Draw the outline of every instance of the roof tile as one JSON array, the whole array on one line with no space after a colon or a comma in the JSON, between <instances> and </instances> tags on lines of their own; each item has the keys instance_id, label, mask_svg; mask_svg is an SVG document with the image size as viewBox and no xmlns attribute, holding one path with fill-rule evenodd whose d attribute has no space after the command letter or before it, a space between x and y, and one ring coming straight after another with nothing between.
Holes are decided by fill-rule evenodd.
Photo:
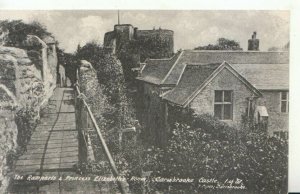
<instances>
[{"instance_id":1,"label":"roof tile","mask_svg":"<svg viewBox=\"0 0 300 194\"><path fill-rule=\"evenodd\" d=\"M177 59L180 53L176 53L172 58L162 59L149 59L146 61L146 65L142 71L141 75L138 79L146 81L152 83L156 84L160 84L161 82Z\"/></svg>"},{"instance_id":2,"label":"roof tile","mask_svg":"<svg viewBox=\"0 0 300 194\"><path fill-rule=\"evenodd\" d=\"M232 67L238 72L249 82L255 87L260 90L288 90L289 88L289 65L287 64L231 64Z\"/></svg>"},{"instance_id":3,"label":"roof tile","mask_svg":"<svg viewBox=\"0 0 300 194\"><path fill-rule=\"evenodd\" d=\"M184 104L185 100L196 91L199 86L222 64L220 63L216 63L218 64L197 65L187 65L181 78L180 81L176 87L172 90L164 95L163 98L176 104Z\"/></svg>"},{"instance_id":4,"label":"roof tile","mask_svg":"<svg viewBox=\"0 0 300 194\"><path fill-rule=\"evenodd\" d=\"M207 51L189 50L185 50L178 60L176 64L175 63L170 72L164 80L163 84L176 84L181 74L185 64L198 64L196 65L202 64L221 63L225 61L231 64L285 64L289 63L289 52L271 52L249 51Z\"/></svg>"}]
</instances>

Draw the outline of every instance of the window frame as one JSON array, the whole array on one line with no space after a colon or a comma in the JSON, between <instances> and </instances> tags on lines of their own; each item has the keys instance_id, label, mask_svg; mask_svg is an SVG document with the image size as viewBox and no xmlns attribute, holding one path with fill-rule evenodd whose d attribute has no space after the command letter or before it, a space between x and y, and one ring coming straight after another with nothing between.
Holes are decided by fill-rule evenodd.
<instances>
[{"instance_id":1,"label":"window frame","mask_svg":"<svg viewBox=\"0 0 300 194\"><path fill-rule=\"evenodd\" d=\"M214 116L216 115L215 108L216 105L221 105L221 118L217 118L220 120L225 121L232 121L233 119L233 90L214 90L214 99L213 103L214 107ZM224 110L225 105L230 105L230 113L229 117L231 118L228 119L223 119L225 118L225 114ZM216 102L216 92L222 92L221 102L220 100L220 102ZM230 102L225 101L225 92L230 92Z\"/></svg>"},{"instance_id":2,"label":"window frame","mask_svg":"<svg viewBox=\"0 0 300 194\"><path fill-rule=\"evenodd\" d=\"M288 140L289 136L288 131L274 131L273 134L273 136L277 137L281 139Z\"/></svg>"},{"instance_id":3,"label":"window frame","mask_svg":"<svg viewBox=\"0 0 300 194\"><path fill-rule=\"evenodd\" d=\"M280 108L280 113L285 113L289 113L289 91L281 91L280 94L280 105L279 110ZM286 111L284 112L282 110L282 105L283 103L281 102L286 102L286 106L285 107ZM283 93L286 93L286 99L282 99Z\"/></svg>"}]
</instances>

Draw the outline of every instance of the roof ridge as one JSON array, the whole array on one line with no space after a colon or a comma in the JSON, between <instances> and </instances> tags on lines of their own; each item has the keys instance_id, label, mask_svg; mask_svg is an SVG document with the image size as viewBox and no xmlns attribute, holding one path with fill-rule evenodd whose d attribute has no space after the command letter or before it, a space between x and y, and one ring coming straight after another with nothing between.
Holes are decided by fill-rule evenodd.
<instances>
[{"instance_id":1,"label":"roof ridge","mask_svg":"<svg viewBox=\"0 0 300 194\"><path fill-rule=\"evenodd\" d=\"M178 57L174 63L171 68L168 72L164 78L161 82L161 84L165 82L165 81L172 71L178 62L182 55L183 55L184 51L181 51L179 55L178 56Z\"/></svg>"},{"instance_id":2,"label":"roof ridge","mask_svg":"<svg viewBox=\"0 0 300 194\"><path fill-rule=\"evenodd\" d=\"M213 65L220 65L223 63L207 63L199 64L201 63L197 64L192 64L184 63L182 63L187 65L185 66L192 67L209 67Z\"/></svg>"},{"instance_id":3,"label":"roof ridge","mask_svg":"<svg viewBox=\"0 0 300 194\"><path fill-rule=\"evenodd\" d=\"M157 59L151 58L146 58L149 60L154 60L152 61L159 60L171 60L179 54L177 53L175 53L172 57L166 58L161 58Z\"/></svg>"}]
</instances>

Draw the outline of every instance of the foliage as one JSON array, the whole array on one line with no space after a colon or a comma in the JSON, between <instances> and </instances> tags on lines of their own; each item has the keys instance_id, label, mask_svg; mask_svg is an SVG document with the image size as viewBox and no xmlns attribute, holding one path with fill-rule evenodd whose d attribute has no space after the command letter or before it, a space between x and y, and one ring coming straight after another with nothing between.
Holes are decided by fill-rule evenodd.
<instances>
[{"instance_id":1,"label":"foliage","mask_svg":"<svg viewBox=\"0 0 300 194\"><path fill-rule=\"evenodd\" d=\"M5 31L9 31L8 38L6 42L5 46L11 46L18 47L22 46L22 44L26 39L27 35L35 35L41 38L51 35L43 25L38 22L35 21L30 23L25 23L21 20L13 20L11 21L7 20L4 20L0 21L0 27Z\"/></svg>"},{"instance_id":2,"label":"foliage","mask_svg":"<svg viewBox=\"0 0 300 194\"><path fill-rule=\"evenodd\" d=\"M210 44L206 46L200 46L195 48L195 50L242 50L239 43L234 40L232 40L224 38L219 38L216 44Z\"/></svg>"},{"instance_id":3,"label":"foliage","mask_svg":"<svg viewBox=\"0 0 300 194\"><path fill-rule=\"evenodd\" d=\"M109 54L105 54L95 65L95 69L96 67L99 83L100 83L105 86L105 93L109 98L109 100L111 104L115 104L121 101L122 96L123 98L125 87L125 82L122 67L120 61L114 56Z\"/></svg>"},{"instance_id":4,"label":"foliage","mask_svg":"<svg viewBox=\"0 0 300 194\"><path fill-rule=\"evenodd\" d=\"M155 176L170 177L194 178L197 179L200 175L204 177L211 178L216 177L221 180L238 178L242 180L249 192L258 193L286 193L287 187L287 141L272 137L268 137L265 131L261 130L255 126L247 127L246 123L243 129L237 130L229 126L207 114L196 116L189 112L186 116L179 111L174 115L186 117L186 119L172 119L180 122L172 125L172 132L167 147L162 151L155 151L154 157L156 162L155 172ZM185 192L196 192L200 189L197 184L192 185L185 185L175 184L171 186L176 190L182 190ZM157 185L160 190L165 190L171 185Z\"/></svg>"},{"instance_id":5,"label":"foliage","mask_svg":"<svg viewBox=\"0 0 300 194\"><path fill-rule=\"evenodd\" d=\"M104 53L103 47L95 42L88 42L82 47L78 46L78 49L75 55L76 55L76 58L80 60L86 60L90 62L90 63L94 65L103 57Z\"/></svg>"},{"instance_id":6,"label":"foliage","mask_svg":"<svg viewBox=\"0 0 300 194\"><path fill-rule=\"evenodd\" d=\"M119 152L114 155L115 162L120 173L127 178L129 184L130 190L134 193L143 193L143 189L147 188L149 193L154 193L157 189L155 183L145 183L142 181L130 181L132 177L141 177L139 178L145 177L143 173L148 171L149 172L154 172L159 169L158 160L158 153L163 151L158 148L151 147L143 142L138 140L136 143L131 140L126 140L122 145L122 147ZM147 177L148 179L152 177Z\"/></svg>"},{"instance_id":7,"label":"foliage","mask_svg":"<svg viewBox=\"0 0 300 194\"><path fill-rule=\"evenodd\" d=\"M227 178L234 178L238 177L241 167L240 158L245 157L245 153L239 149L237 142L235 140L235 133L234 129L212 117L208 115L202 115L200 116L193 116L189 124L183 123L175 123L167 147L163 150L165 151L158 154L159 168L156 172L156 176L169 177L187 178L187 177L196 179L201 178L198 176L210 178L217 177L220 180L224 180ZM194 184L187 184L183 185L177 184L172 185L173 188L182 189L186 192L194 192L198 190L198 186L195 182ZM170 185L163 184L165 185L160 185L161 189L165 189Z\"/></svg>"},{"instance_id":8,"label":"foliage","mask_svg":"<svg viewBox=\"0 0 300 194\"><path fill-rule=\"evenodd\" d=\"M132 104L130 100L127 96L124 75L121 63L113 54L105 52L104 48L94 42L90 42L92 43L88 43L78 50L76 57L82 59L84 59L90 62L96 70L97 74L98 81L101 87L102 92L105 96L110 107L110 111L106 111L103 115L112 125L106 127L111 129L129 126L133 124L134 113L132 109Z\"/></svg>"},{"instance_id":9,"label":"foliage","mask_svg":"<svg viewBox=\"0 0 300 194\"><path fill-rule=\"evenodd\" d=\"M257 192L266 193L286 193L287 189L288 153L288 141L274 137L268 137L265 131L259 131L254 128L246 129L245 128L246 132L241 143L246 151L247 155L243 162L243 170L240 174L242 179L248 180L246 183L247 186Z\"/></svg>"},{"instance_id":10,"label":"foliage","mask_svg":"<svg viewBox=\"0 0 300 194\"><path fill-rule=\"evenodd\" d=\"M188 177L198 179L199 175L209 178L217 177L218 180L233 179L237 178L242 179L249 192L258 193L283 193L286 191L287 175L287 142L273 137L267 137L266 131L261 131L255 126L246 124L239 130L232 127L207 114L198 116L194 115L192 111L174 110L171 115L175 116L170 118L171 133L167 146L163 149L153 147L150 149L146 146L138 143L128 142L123 144L122 148L118 147L118 131L120 127L124 127L135 119L129 100L126 95L126 89L122 67L120 63L114 55L105 53L101 46L91 43L79 49L79 55L83 54L86 59L92 62L97 72L97 79L99 86L93 88L96 84L95 80L87 79L86 85L91 85L84 91L89 95L94 96L88 98L93 99L95 103L90 100L89 103L93 105L93 113L98 113L97 120L103 119L99 123L106 123L100 126L106 129L105 132L110 150L112 151L117 167L123 175L129 178L133 176L141 176L143 171L153 171L152 176L187 178ZM176 190L180 190L186 193L197 192L200 190L198 183L190 184L166 184L156 183L151 185L152 191L156 190L167 191L170 185ZM144 185L141 183L130 182L131 189L140 194ZM219 40L219 45L227 45L226 40ZM96 102L101 99L107 99L107 101ZM108 109L102 108L106 105ZM235 45L229 41L230 45Z\"/></svg>"},{"instance_id":11,"label":"foliage","mask_svg":"<svg viewBox=\"0 0 300 194\"><path fill-rule=\"evenodd\" d=\"M24 106L26 107L22 107L16 114L16 123L18 127L18 133L17 142L19 146L25 148L37 124L38 119L37 117L38 113L36 109L34 107L30 106Z\"/></svg>"},{"instance_id":12,"label":"foliage","mask_svg":"<svg viewBox=\"0 0 300 194\"><path fill-rule=\"evenodd\" d=\"M39 120L40 105L42 97L44 91L44 87L42 83L38 81L35 82L34 82L27 88L23 87L23 89L27 89L22 93L24 94L21 99L22 101L22 105L17 108L16 112L16 123L18 127L18 134L17 141L19 146L23 148L25 148Z\"/></svg>"},{"instance_id":13,"label":"foliage","mask_svg":"<svg viewBox=\"0 0 300 194\"><path fill-rule=\"evenodd\" d=\"M120 128L136 126L134 113L130 100L127 96L123 70L120 61L113 55L105 52L101 46L92 42L79 48L75 58L80 59L84 59L90 61L96 71L91 70L87 71L82 71L80 75L80 91L86 95L86 101L90 106L99 126L104 133L104 137L117 166L119 172L127 177L135 175L140 175L143 162L140 155L143 151L142 147L136 145L132 141L124 143L121 148L119 145L118 137ZM94 150L96 160L103 161L104 155L99 141L94 134L90 134L91 139ZM102 174L97 169L100 164L96 163L87 166L85 171L92 168L93 173ZM138 190L139 190L141 185L130 185Z\"/></svg>"}]
</instances>

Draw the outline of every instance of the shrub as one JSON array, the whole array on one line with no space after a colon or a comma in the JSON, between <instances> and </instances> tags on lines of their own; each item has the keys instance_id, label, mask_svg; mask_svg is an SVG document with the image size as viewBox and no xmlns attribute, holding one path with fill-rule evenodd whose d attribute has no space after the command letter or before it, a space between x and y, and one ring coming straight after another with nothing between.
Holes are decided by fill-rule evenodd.
<instances>
[{"instance_id":1,"label":"shrub","mask_svg":"<svg viewBox=\"0 0 300 194\"><path fill-rule=\"evenodd\" d=\"M34 130L35 129L39 118L38 117L38 110L34 107L30 106L26 106L17 111L16 116L16 123L18 127L18 131L17 142L20 148L21 147L22 149L26 149L26 146Z\"/></svg>"},{"instance_id":2,"label":"shrub","mask_svg":"<svg viewBox=\"0 0 300 194\"><path fill-rule=\"evenodd\" d=\"M186 122L183 121L174 123L168 144L162 152L156 150L152 157L156 164L154 176L188 178L199 178L199 176L209 178L215 177L219 180L232 179L238 178L243 180L243 184L247 187L247 192L256 193L286 193L287 189L287 145L287 141L272 137L268 137L265 131L254 128L248 128L237 130L216 119L209 115L205 114L198 116L187 116ZM176 191L180 190L183 192L198 192L202 190L197 184L187 184L183 185L176 183L173 184L161 183L155 186L163 191L168 190L170 186Z\"/></svg>"}]
</instances>

